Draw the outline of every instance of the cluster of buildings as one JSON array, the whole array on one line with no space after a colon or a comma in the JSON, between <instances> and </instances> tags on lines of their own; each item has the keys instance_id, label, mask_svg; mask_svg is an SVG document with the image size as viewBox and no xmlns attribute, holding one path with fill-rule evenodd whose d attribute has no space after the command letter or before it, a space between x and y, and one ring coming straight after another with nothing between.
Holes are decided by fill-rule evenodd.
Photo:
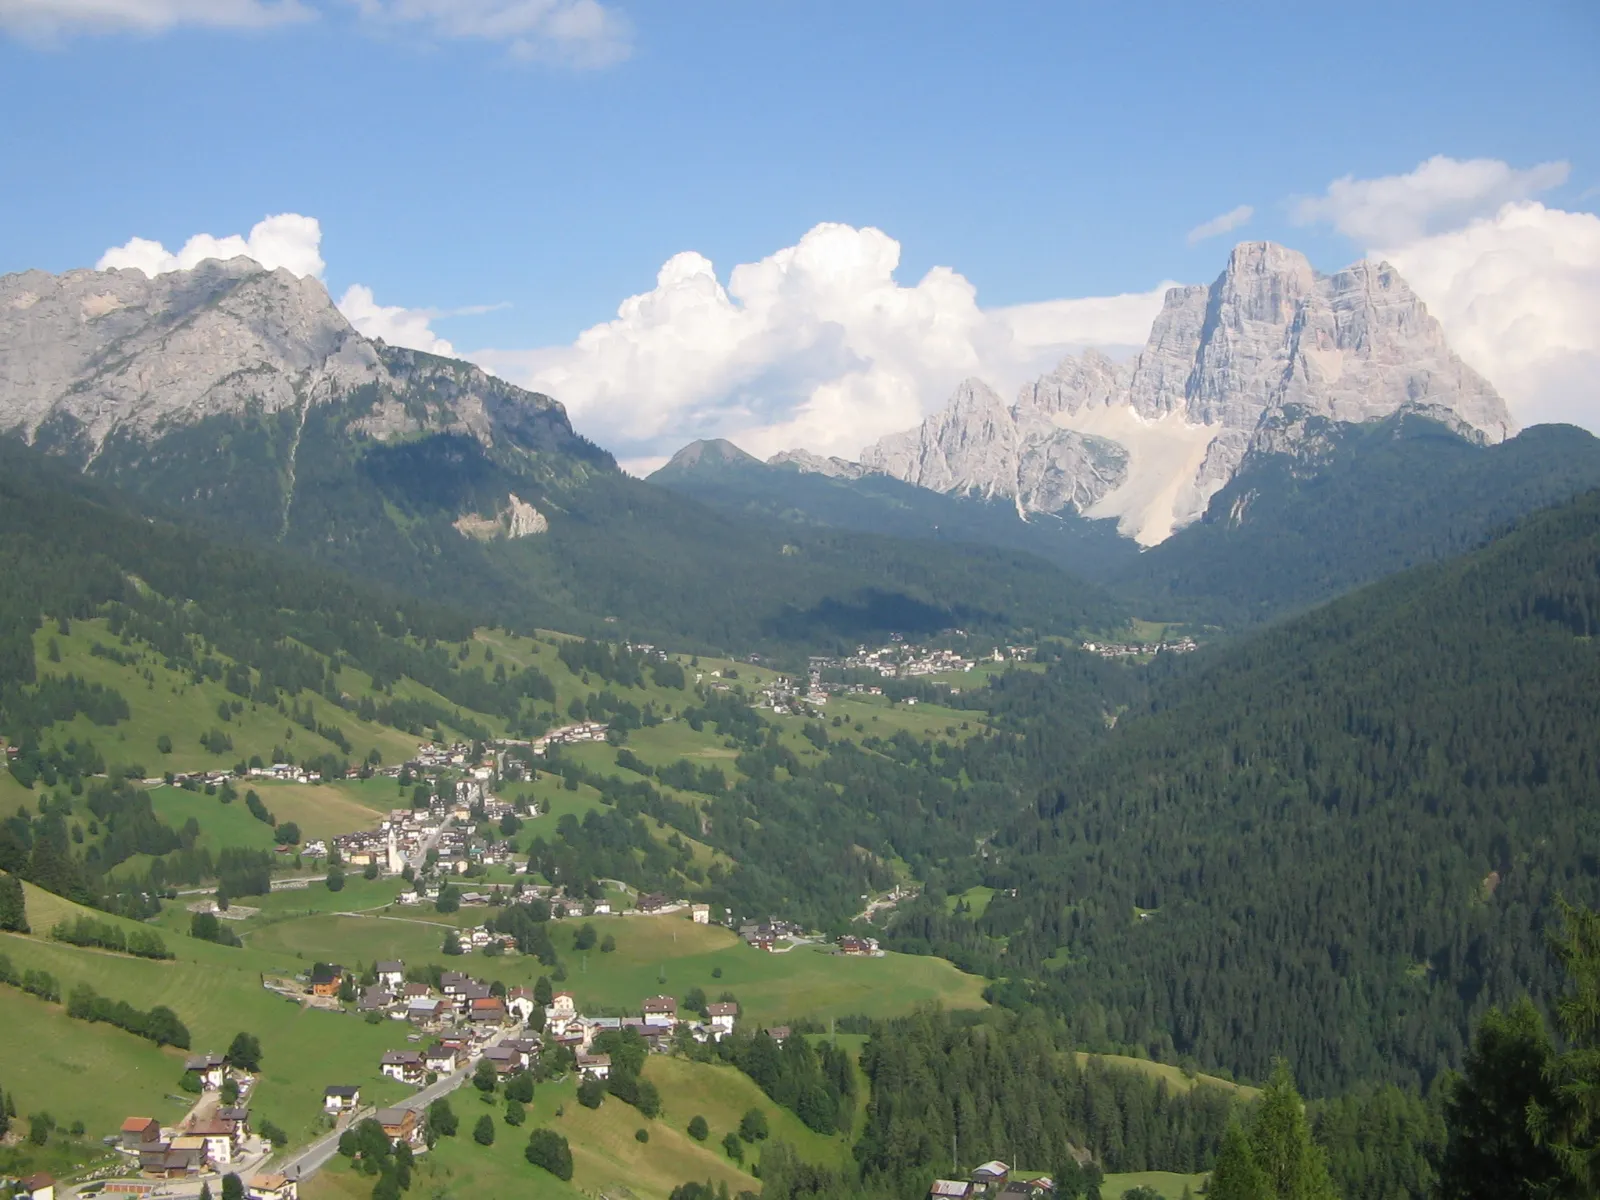
<instances>
[{"instance_id":1,"label":"cluster of buildings","mask_svg":"<svg viewBox=\"0 0 1600 1200\"><path fill-rule=\"evenodd\" d=\"M222 1055L203 1053L187 1057L184 1070L199 1079L203 1098L178 1126L167 1128L155 1117L134 1115L123 1120L116 1147L136 1162L138 1173L148 1180L182 1179L208 1172L233 1170L243 1159L264 1154L267 1146L251 1129L250 1110L240 1102L230 1106L217 1103L214 1096L230 1078L240 1087L241 1099L251 1091L255 1077L231 1067ZM295 1200L294 1190L264 1186L257 1188L253 1179L250 1195L265 1200Z\"/></svg>"},{"instance_id":2,"label":"cluster of buildings","mask_svg":"<svg viewBox=\"0 0 1600 1200\"><path fill-rule=\"evenodd\" d=\"M796 923L770 918L764 921L741 924L738 930L740 938L754 948L770 952L776 950L776 944L780 939L793 940L804 937L805 930Z\"/></svg>"},{"instance_id":3,"label":"cluster of buildings","mask_svg":"<svg viewBox=\"0 0 1600 1200\"><path fill-rule=\"evenodd\" d=\"M1104 643L1085 641L1080 645L1083 650L1107 659L1135 657L1152 657L1160 653L1189 653L1197 649L1197 643L1190 637L1183 637L1173 641L1162 641L1147 643Z\"/></svg>"},{"instance_id":4,"label":"cluster of buildings","mask_svg":"<svg viewBox=\"0 0 1600 1200\"><path fill-rule=\"evenodd\" d=\"M544 755L550 745L604 741L609 728L606 722L585 721L559 727L531 741L531 752L536 755Z\"/></svg>"},{"instance_id":5,"label":"cluster of buildings","mask_svg":"<svg viewBox=\"0 0 1600 1200\"><path fill-rule=\"evenodd\" d=\"M928 1193L928 1200L1048 1200L1056 1191L1054 1181L1048 1177L1012 1178L1012 1168L1002 1161L995 1160L983 1164L976 1168L968 1179L960 1180L939 1179L934 1181Z\"/></svg>"}]
</instances>

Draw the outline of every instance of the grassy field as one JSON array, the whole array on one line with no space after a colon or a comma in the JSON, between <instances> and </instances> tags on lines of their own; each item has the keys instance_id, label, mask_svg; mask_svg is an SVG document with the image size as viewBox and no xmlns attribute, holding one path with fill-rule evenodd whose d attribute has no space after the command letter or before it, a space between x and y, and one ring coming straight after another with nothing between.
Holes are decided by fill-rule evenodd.
<instances>
[{"instance_id":1,"label":"grassy field","mask_svg":"<svg viewBox=\"0 0 1600 1200\"><path fill-rule=\"evenodd\" d=\"M570 972L563 986L574 993L580 1006L594 1011L637 1012L644 997L662 992L680 996L697 986L711 995L734 991L748 1020L773 1024L803 1014L823 1019L863 1013L872 1016L901 1015L931 1001L949 1008L981 1008L984 980L962 973L942 959L891 954L881 958L845 958L809 946L774 955L750 949L725 928L695 925L681 917L589 917L602 938L611 933L618 947L614 953L574 953L570 939L580 919L554 923L550 933ZM388 957L445 963L436 913L396 909L398 920L326 915L262 926L245 935L251 947L279 955L301 953L306 961L330 959L347 963ZM454 966L512 984L530 984L549 971L533 959L515 955L490 959L475 955L456 960Z\"/></svg>"},{"instance_id":2,"label":"grassy field","mask_svg":"<svg viewBox=\"0 0 1600 1200\"><path fill-rule=\"evenodd\" d=\"M286 720L276 709L243 701L243 710L223 722L217 708L240 699L215 682L194 683L188 674L166 669L162 655L139 645L120 647L103 619L73 621L70 634L60 634L55 623L46 623L34 637L40 673L70 674L117 689L128 702L131 717L112 728L97 726L81 716L51 728L60 741L73 737L91 739L111 765L137 763L153 773L226 768L255 754L269 761L275 746L284 746L299 758L340 751L332 743ZM403 732L362 720L319 697L313 698L320 722L341 729L359 758L375 746L389 763L399 761L415 750L416 740ZM197 743L200 732L218 727L233 740L233 751L213 755ZM95 641L139 657L128 666L90 652ZM162 734L172 738L172 752L162 755L157 745ZM49 647L54 642L57 658L52 658Z\"/></svg>"},{"instance_id":3,"label":"grassy field","mask_svg":"<svg viewBox=\"0 0 1600 1200\"><path fill-rule=\"evenodd\" d=\"M462 1090L452 1101L461 1121L461 1135L441 1141L432 1152L421 1157L410 1195L456 1198L501 1197L568 1198L603 1194L647 1200L664 1200L677 1185L690 1180L726 1182L731 1192L759 1189L759 1181L726 1158L717 1144L726 1128L712 1118L751 1098L739 1087L719 1103L714 1095L725 1080L722 1068L672 1061L672 1085L704 1110L714 1134L704 1145L689 1138L684 1130L690 1116L671 1110L652 1121L610 1096L596 1111L577 1105L573 1081L538 1087L526 1124L519 1129L503 1125L501 1105L487 1105ZM549 1127L567 1136L574 1158L574 1179L566 1184L527 1162L523 1152L532 1129ZM302 1200L364 1200L371 1193L371 1182L337 1165L302 1186ZM484 1111L495 1117L497 1138L488 1148L474 1143L469 1131ZM788 1134L795 1119L786 1115L773 1128ZM649 1132L648 1142L640 1143L634 1135L640 1128ZM652 1076L666 1060L652 1060L648 1071ZM748 1147L748 1162L759 1158L759 1147ZM765 1105L770 1118L777 1114L770 1102Z\"/></svg>"},{"instance_id":4,"label":"grassy field","mask_svg":"<svg viewBox=\"0 0 1600 1200\"><path fill-rule=\"evenodd\" d=\"M1107 1200L1115 1200L1128 1191L1140 1187L1148 1187L1159 1193L1167 1200L1181 1200L1186 1188L1193 1195L1199 1195L1207 1179L1206 1173L1190 1175L1169 1172L1148 1171L1106 1175L1102 1181L1101 1194Z\"/></svg>"},{"instance_id":5,"label":"grassy field","mask_svg":"<svg viewBox=\"0 0 1600 1200\"><path fill-rule=\"evenodd\" d=\"M1260 1088L1236 1083L1203 1073L1190 1076L1176 1066L1128 1056L1104 1054L1089 1054L1079 1051L1075 1055L1080 1066L1084 1065L1091 1059L1108 1066L1140 1072L1167 1083L1173 1093L1186 1092L1199 1085L1217 1086L1231 1090L1247 1101L1256 1099L1260 1094Z\"/></svg>"},{"instance_id":6,"label":"grassy field","mask_svg":"<svg viewBox=\"0 0 1600 1200\"><path fill-rule=\"evenodd\" d=\"M970 917L974 920L982 916L995 893L995 889L979 885L973 887L962 893L946 896L945 901L946 910L953 912L959 902L965 900L970 910Z\"/></svg>"},{"instance_id":7,"label":"grassy field","mask_svg":"<svg viewBox=\"0 0 1600 1200\"><path fill-rule=\"evenodd\" d=\"M406 1029L397 1021L370 1026L353 1016L305 1009L260 987L262 974L291 974L307 965L294 957L217 946L167 932L166 940L177 960L152 961L62 944L37 936L62 917L79 911L76 905L28 886L29 919L36 936L0 935L0 948L19 970L38 967L56 975L64 993L77 983L88 983L101 994L146 1010L161 1003L173 1009L192 1032L192 1050L223 1052L238 1031L255 1032L264 1046L264 1075L251 1104L260 1117L273 1120L296 1137L309 1132L319 1111L323 1089L331 1083L358 1083L378 1101L398 1099L410 1090L380 1077L377 1063L384 1050L404 1045ZM59 1006L41 1006L49 1010L32 1020L60 1022L64 1045L100 1046L102 1038L120 1045L118 1078L66 1071L45 1073L31 1103L55 1113L107 1119L120 1107L122 1116L144 1112L176 1087L182 1064L175 1051L158 1051L144 1040L110 1027L67 1020ZM0 1051L0 1078L14 1078L33 1046L6 1038ZM136 923L96 913L97 918L135 929ZM171 1072L163 1079L156 1058L171 1060ZM90 1126L91 1136L113 1131Z\"/></svg>"}]
</instances>

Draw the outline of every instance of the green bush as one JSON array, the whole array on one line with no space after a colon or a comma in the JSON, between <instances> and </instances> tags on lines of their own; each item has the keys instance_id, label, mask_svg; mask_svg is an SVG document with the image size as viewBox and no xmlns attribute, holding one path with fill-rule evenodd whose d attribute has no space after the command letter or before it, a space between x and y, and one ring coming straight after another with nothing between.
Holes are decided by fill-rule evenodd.
<instances>
[{"instance_id":1,"label":"green bush","mask_svg":"<svg viewBox=\"0 0 1600 1200\"><path fill-rule=\"evenodd\" d=\"M703 1116L697 1114L689 1123L687 1129L688 1134L697 1141L704 1142L709 1135L709 1125Z\"/></svg>"},{"instance_id":2,"label":"green bush","mask_svg":"<svg viewBox=\"0 0 1600 1200\"><path fill-rule=\"evenodd\" d=\"M566 1182L572 1178L573 1164L569 1143L563 1135L548 1129L539 1129L532 1132L524 1155L531 1164L542 1167Z\"/></svg>"}]
</instances>

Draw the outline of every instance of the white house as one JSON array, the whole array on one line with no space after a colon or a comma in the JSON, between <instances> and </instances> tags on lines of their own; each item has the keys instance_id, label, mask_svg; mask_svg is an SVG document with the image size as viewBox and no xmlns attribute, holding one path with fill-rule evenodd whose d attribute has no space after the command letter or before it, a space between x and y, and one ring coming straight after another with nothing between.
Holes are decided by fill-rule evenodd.
<instances>
[{"instance_id":1,"label":"white house","mask_svg":"<svg viewBox=\"0 0 1600 1200\"><path fill-rule=\"evenodd\" d=\"M403 962L397 960L379 961L374 968L376 975L377 983L383 986L392 993L398 993L405 981Z\"/></svg>"},{"instance_id":2,"label":"white house","mask_svg":"<svg viewBox=\"0 0 1600 1200\"><path fill-rule=\"evenodd\" d=\"M710 906L707 904L697 904L691 905L691 913L692 921L697 924L706 925L710 923Z\"/></svg>"},{"instance_id":3,"label":"white house","mask_svg":"<svg viewBox=\"0 0 1600 1200\"><path fill-rule=\"evenodd\" d=\"M513 1013L518 1021L527 1022L531 1017L536 1005L532 991L525 987L516 987L509 990L506 997L506 1002L508 1010Z\"/></svg>"},{"instance_id":4,"label":"white house","mask_svg":"<svg viewBox=\"0 0 1600 1200\"><path fill-rule=\"evenodd\" d=\"M185 1071L195 1073L200 1079L203 1087L207 1090L219 1090L224 1082L226 1071L226 1064L224 1056L209 1053L186 1058Z\"/></svg>"},{"instance_id":5,"label":"white house","mask_svg":"<svg viewBox=\"0 0 1600 1200\"><path fill-rule=\"evenodd\" d=\"M360 1098L360 1087L354 1086L333 1085L325 1089L324 1108L326 1112L335 1113L353 1110L359 1106Z\"/></svg>"},{"instance_id":6,"label":"white house","mask_svg":"<svg viewBox=\"0 0 1600 1200\"><path fill-rule=\"evenodd\" d=\"M642 1011L645 1025L670 1029L677 1025L677 1003L672 997L661 995L645 998L642 1007Z\"/></svg>"},{"instance_id":7,"label":"white house","mask_svg":"<svg viewBox=\"0 0 1600 1200\"><path fill-rule=\"evenodd\" d=\"M577 1069L580 1074L591 1076L602 1081L609 1078L611 1062L610 1056L606 1054L593 1055L585 1053L580 1053L576 1056L577 1062Z\"/></svg>"},{"instance_id":8,"label":"white house","mask_svg":"<svg viewBox=\"0 0 1600 1200\"><path fill-rule=\"evenodd\" d=\"M709 1022L713 1037L718 1040L732 1032L738 1015L738 1004L733 1002L719 1002L708 1005L707 1010Z\"/></svg>"}]
</instances>

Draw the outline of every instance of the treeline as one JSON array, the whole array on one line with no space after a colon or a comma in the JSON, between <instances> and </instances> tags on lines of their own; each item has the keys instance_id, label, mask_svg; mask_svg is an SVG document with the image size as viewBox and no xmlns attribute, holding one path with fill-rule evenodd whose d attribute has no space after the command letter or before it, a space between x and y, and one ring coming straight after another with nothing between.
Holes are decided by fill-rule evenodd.
<instances>
[{"instance_id":1,"label":"treeline","mask_svg":"<svg viewBox=\"0 0 1600 1200\"><path fill-rule=\"evenodd\" d=\"M170 959L174 956L158 933L151 930L133 930L126 933L116 925L81 915L69 921L62 920L51 931L51 938L78 946L90 946L151 959Z\"/></svg>"},{"instance_id":2,"label":"treeline","mask_svg":"<svg viewBox=\"0 0 1600 1200\"><path fill-rule=\"evenodd\" d=\"M849 1053L830 1040L814 1045L805 1037L794 1033L779 1044L764 1029L754 1033L738 1030L716 1042L717 1057L735 1064L775 1102L795 1113L809 1128L824 1135L853 1128L857 1099L855 1069Z\"/></svg>"},{"instance_id":3,"label":"treeline","mask_svg":"<svg viewBox=\"0 0 1600 1200\"><path fill-rule=\"evenodd\" d=\"M190 1048L190 1035L187 1028L169 1007L157 1006L146 1012L135 1009L126 1002L100 997L89 984L78 984L68 995L66 1009L69 1016L83 1021L108 1023L161 1045L172 1045L182 1049Z\"/></svg>"}]
</instances>

